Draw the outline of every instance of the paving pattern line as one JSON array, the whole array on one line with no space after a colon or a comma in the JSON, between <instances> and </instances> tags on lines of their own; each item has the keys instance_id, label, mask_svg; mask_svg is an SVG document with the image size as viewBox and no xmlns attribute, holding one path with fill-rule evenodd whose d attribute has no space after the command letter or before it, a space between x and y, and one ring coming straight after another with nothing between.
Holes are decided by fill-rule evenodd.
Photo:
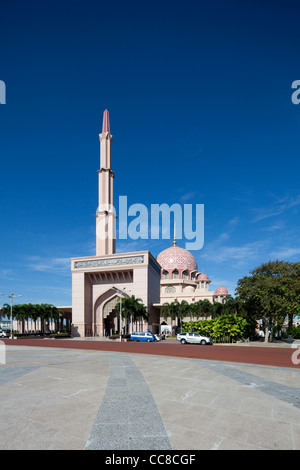
<instances>
[{"instance_id":1,"label":"paving pattern line","mask_svg":"<svg viewBox=\"0 0 300 470\"><path fill-rule=\"evenodd\" d=\"M105 393L92 429L83 450L172 450L171 445L161 417L148 385L139 369L127 354L118 357L111 355L110 360L110 373Z\"/></svg>"},{"instance_id":2,"label":"paving pattern line","mask_svg":"<svg viewBox=\"0 0 300 470\"><path fill-rule=\"evenodd\" d=\"M298 388L289 386L257 376L257 375L236 369L232 363L223 363L204 361L200 365L207 368L249 387L256 389L264 393L281 400L300 409L300 389ZM240 367L240 363L235 365ZM198 362L192 359L193 362Z\"/></svg>"},{"instance_id":3,"label":"paving pattern line","mask_svg":"<svg viewBox=\"0 0 300 470\"><path fill-rule=\"evenodd\" d=\"M20 366L18 367L14 366L10 367L5 365L5 366L0 367L0 386L4 385L14 380L24 376L28 374L34 370L40 367L41 366Z\"/></svg>"}]
</instances>

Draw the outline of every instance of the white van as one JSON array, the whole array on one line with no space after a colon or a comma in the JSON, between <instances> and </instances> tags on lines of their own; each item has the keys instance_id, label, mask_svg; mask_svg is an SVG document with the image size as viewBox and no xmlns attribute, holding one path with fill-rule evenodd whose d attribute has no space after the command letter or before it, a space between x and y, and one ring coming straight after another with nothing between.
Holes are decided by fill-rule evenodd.
<instances>
[{"instance_id":1,"label":"white van","mask_svg":"<svg viewBox=\"0 0 300 470\"><path fill-rule=\"evenodd\" d=\"M131 341L136 341L134 342L141 341L151 342L156 341L156 340L155 336L150 332L132 332L130 338Z\"/></svg>"}]
</instances>

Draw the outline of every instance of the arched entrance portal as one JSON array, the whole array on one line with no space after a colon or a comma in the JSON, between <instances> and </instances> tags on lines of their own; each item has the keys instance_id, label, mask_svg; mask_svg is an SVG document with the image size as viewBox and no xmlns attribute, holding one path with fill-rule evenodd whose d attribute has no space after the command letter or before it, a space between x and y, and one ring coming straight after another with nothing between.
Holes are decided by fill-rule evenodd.
<instances>
[{"instance_id":1,"label":"arched entrance portal","mask_svg":"<svg viewBox=\"0 0 300 470\"><path fill-rule=\"evenodd\" d=\"M103 334L106 335L112 335L118 332L119 332L119 317L118 313L115 308L118 301L118 296L116 296L106 302L103 307Z\"/></svg>"},{"instance_id":2,"label":"arched entrance portal","mask_svg":"<svg viewBox=\"0 0 300 470\"><path fill-rule=\"evenodd\" d=\"M95 302L94 307L94 336L102 336L114 334L119 332L119 316L115 309L117 303L119 298L114 289L110 288L99 296Z\"/></svg>"}]
</instances>

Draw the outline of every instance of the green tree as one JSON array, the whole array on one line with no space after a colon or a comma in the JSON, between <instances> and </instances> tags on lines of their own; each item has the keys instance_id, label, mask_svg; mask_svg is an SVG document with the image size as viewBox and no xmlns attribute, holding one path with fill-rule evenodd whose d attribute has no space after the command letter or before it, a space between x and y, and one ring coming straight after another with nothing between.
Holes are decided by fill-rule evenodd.
<instances>
[{"instance_id":1,"label":"green tree","mask_svg":"<svg viewBox=\"0 0 300 470\"><path fill-rule=\"evenodd\" d=\"M299 313L300 309L300 263L291 263L277 260L265 263L250 272L250 276L246 276L238 281L236 291L246 310L247 316L262 320L265 330L265 341L268 341L268 330L277 323L282 323L283 318L288 315L291 323L294 315Z\"/></svg>"}]
</instances>

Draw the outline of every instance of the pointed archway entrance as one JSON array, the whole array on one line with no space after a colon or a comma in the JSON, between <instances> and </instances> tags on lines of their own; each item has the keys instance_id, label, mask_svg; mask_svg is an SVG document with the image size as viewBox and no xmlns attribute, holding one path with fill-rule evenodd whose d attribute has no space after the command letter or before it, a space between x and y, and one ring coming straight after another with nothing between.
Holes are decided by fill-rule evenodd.
<instances>
[{"instance_id":1,"label":"pointed archway entrance","mask_svg":"<svg viewBox=\"0 0 300 470\"><path fill-rule=\"evenodd\" d=\"M118 313L115 308L117 303L119 299L119 296L114 289L111 287L97 298L94 305L94 336L102 336L115 334L119 332L119 317Z\"/></svg>"},{"instance_id":2,"label":"pointed archway entrance","mask_svg":"<svg viewBox=\"0 0 300 470\"><path fill-rule=\"evenodd\" d=\"M119 332L119 315L115 307L118 301L119 298L116 294L116 296L112 298L105 303L103 307L103 334L104 336L109 335L113 335Z\"/></svg>"}]
</instances>

